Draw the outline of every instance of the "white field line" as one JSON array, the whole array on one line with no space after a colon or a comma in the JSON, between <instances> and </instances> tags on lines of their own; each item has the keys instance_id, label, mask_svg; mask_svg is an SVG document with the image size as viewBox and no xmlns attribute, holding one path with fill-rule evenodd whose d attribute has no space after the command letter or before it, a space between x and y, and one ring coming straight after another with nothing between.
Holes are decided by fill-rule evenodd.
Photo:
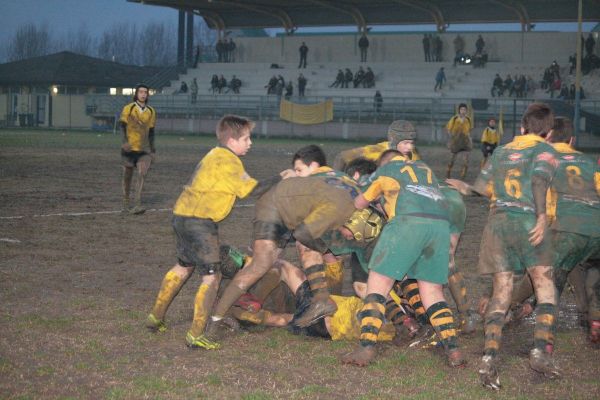
<instances>
[{"instance_id":1,"label":"white field line","mask_svg":"<svg viewBox=\"0 0 600 400\"><path fill-rule=\"evenodd\" d=\"M0 242L15 243L21 243L21 241L17 239L4 238L0 238Z\"/></svg>"},{"instance_id":2,"label":"white field line","mask_svg":"<svg viewBox=\"0 0 600 400\"><path fill-rule=\"evenodd\" d=\"M116 211L101 211L79 212L68 212L58 213L40 214L36 214L28 216L23 215L13 216L0 216L0 220L10 220L14 219L35 218L60 217L77 217L95 215L103 215L120 214L123 212L120 210ZM168 212L172 211L172 208L163 208L159 209L147 209L146 212ZM241 204L234 206L234 208L251 207L255 204ZM0 238L0 241L8 241L9 239L4 240Z\"/></svg>"}]
</instances>

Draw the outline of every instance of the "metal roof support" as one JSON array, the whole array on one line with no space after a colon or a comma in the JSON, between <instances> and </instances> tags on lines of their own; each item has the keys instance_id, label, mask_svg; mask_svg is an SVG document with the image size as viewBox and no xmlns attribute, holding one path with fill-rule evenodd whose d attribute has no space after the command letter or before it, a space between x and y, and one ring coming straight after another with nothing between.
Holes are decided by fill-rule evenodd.
<instances>
[{"instance_id":1,"label":"metal roof support","mask_svg":"<svg viewBox=\"0 0 600 400\"><path fill-rule=\"evenodd\" d=\"M365 19L360 10L355 7L346 5L344 6L333 4L331 2L322 0L308 0L309 2L328 8L336 10L343 12L352 16L356 23L360 33L366 32L367 24Z\"/></svg>"},{"instance_id":2,"label":"metal roof support","mask_svg":"<svg viewBox=\"0 0 600 400\"><path fill-rule=\"evenodd\" d=\"M217 31L218 35L218 39L221 39L223 35L223 31L225 30L226 25L224 21L221 16L217 13L203 9L194 9L194 13L202 17L213 25Z\"/></svg>"},{"instance_id":3,"label":"metal roof support","mask_svg":"<svg viewBox=\"0 0 600 400\"><path fill-rule=\"evenodd\" d=\"M240 8L270 16L278 19L281 23L286 32L290 32L294 30L295 26L291 18L287 12L280 8L276 8L260 6L251 5L243 3L236 1L231 1L213 0L212 3L215 4L224 4L233 5Z\"/></svg>"},{"instance_id":4,"label":"metal roof support","mask_svg":"<svg viewBox=\"0 0 600 400\"><path fill-rule=\"evenodd\" d=\"M397 3L405 5L412 8L427 12L431 14L434 20L438 32L444 32L447 26L443 15L440 9L436 5L423 1L418 2L413 0L395 0Z\"/></svg>"},{"instance_id":5,"label":"metal roof support","mask_svg":"<svg viewBox=\"0 0 600 400\"><path fill-rule=\"evenodd\" d=\"M531 27L531 22L527 10L523 4L519 1L507 0L490 0L490 1L506 8L514 12L518 17L521 24L521 28L523 32L530 31Z\"/></svg>"}]
</instances>

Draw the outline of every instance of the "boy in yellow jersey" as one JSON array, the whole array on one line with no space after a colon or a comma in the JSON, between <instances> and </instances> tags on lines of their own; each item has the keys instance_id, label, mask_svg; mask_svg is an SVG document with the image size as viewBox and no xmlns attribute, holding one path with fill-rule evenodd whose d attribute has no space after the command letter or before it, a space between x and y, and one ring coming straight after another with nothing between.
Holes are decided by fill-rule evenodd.
<instances>
[{"instance_id":1,"label":"boy in yellow jersey","mask_svg":"<svg viewBox=\"0 0 600 400\"><path fill-rule=\"evenodd\" d=\"M501 138L499 133L496 128L496 122L495 118L490 118L487 126L482 133L481 142L481 147L483 155L483 159L481 163L482 169L488 159L488 157L492 155L495 149L499 144Z\"/></svg>"},{"instance_id":2,"label":"boy in yellow jersey","mask_svg":"<svg viewBox=\"0 0 600 400\"><path fill-rule=\"evenodd\" d=\"M472 147L471 130L474 128L471 120L467 114L467 104L461 103L458 108L458 113L451 118L446 125L446 130L448 134L448 147L452 155L447 170L447 178L450 178L453 166L459 154L463 154L464 161L461 171L461 178L465 177L467 172L470 154Z\"/></svg>"},{"instance_id":3,"label":"boy in yellow jersey","mask_svg":"<svg viewBox=\"0 0 600 400\"><path fill-rule=\"evenodd\" d=\"M236 198L244 198L251 194L259 195L267 190L285 175L294 172L285 170L281 175L259 183L247 174L239 157L247 153L252 143L249 135L256 124L248 119L233 115L226 115L217 124L216 133L219 145L208 152L198 165L188 184L184 188L174 207L172 223L177 242L177 264L165 275L153 309L147 319L147 327L152 330L165 331L164 318L168 307L183 285L195 269L203 277L194 302L194 316L192 325L186 336L186 344L192 348L216 349L220 345L204 336L204 332L218 289L221 278L221 265L218 224L228 216L232 209Z\"/></svg>"},{"instance_id":4,"label":"boy in yellow jersey","mask_svg":"<svg viewBox=\"0 0 600 400\"><path fill-rule=\"evenodd\" d=\"M155 109L148 105L148 86L140 84L136 86L133 102L124 106L119 119L122 131L122 138L121 153L123 165L123 211L141 215L145 210L141 204L141 195L146 175L156 152L154 142L156 115ZM134 168L137 168L138 176L135 194L135 207L130 210L130 192Z\"/></svg>"}]
</instances>

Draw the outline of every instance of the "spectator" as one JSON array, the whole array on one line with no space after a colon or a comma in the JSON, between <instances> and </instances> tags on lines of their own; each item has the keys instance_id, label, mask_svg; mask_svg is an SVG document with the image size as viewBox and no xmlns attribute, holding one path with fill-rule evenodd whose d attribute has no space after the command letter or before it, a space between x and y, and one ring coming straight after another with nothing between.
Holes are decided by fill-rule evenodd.
<instances>
[{"instance_id":1,"label":"spectator","mask_svg":"<svg viewBox=\"0 0 600 400\"><path fill-rule=\"evenodd\" d=\"M594 54L595 41L593 37L592 33L590 33L585 41L585 46L586 56L590 56Z\"/></svg>"},{"instance_id":2,"label":"spectator","mask_svg":"<svg viewBox=\"0 0 600 400\"><path fill-rule=\"evenodd\" d=\"M491 90L491 95L492 97L496 97L496 95L499 97L503 96L504 90L503 82L502 79L499 74L496 74L495 79L494 77L493 84Z\"/></svg>"},{"instance_id":3,"label":"spectator","mask_svg":"<svg viewBox=\"0 0 600 400\"><path fill-rule=\"evenodd\" d=\"M196 45L195 52L193 67L196 68L200 58L200 45Z\"/></svg>"},{"instance_id":4,"label":"spectator","mask_svg":"<svg viewBox=\"0 0 600 400\"><path fill-rule=\"evenodd\" d=\"M237 75L233 75L228 87L227 94L230 90L232 91L236 94L238 94L240 93L239 89L242 85L242 83L240 79L235 76Z\"/></svg>"},{"instance_id":5,"label":"spectator","mask_svg":"<svg viewBox=\"0 0 600 400\"><path fill-rule=\"evenodd\" d=\"M285 94L284 96L286 100L289 100L293 95L293 85L291 81L292 80L288 81L286 86L285 87Z\"/></svg>"},{"instance_id":6,"label":"spectator","mask_svg":"<svg viewBox=\"0 0 600 400\"><path fill-rule=\"evenodd\" d=\"M559 94L557 98L561 100L570 100L569 89L568 89L566 84L563 84Z\"/></svg>"},{"instance_id":7,"label":"spectator","mask_svg":"<svg viewBox=\"0 0 600 400\"><path fill-rule=\"evenodd\" d=\"M508 94L510 97L513 90L513 85L514 83L512 78L510 74L509 73L504 81L504 91L510 93Z\"/></svg>"},{"instance_id":8,"label":"spectator","mask_svg":"<svg viewBox=\"0 0 600 400\"><path fill-rule=\"evenodd\" d=\"M560 67L556 61L555 59L550 66L550 71L556 78L560 79Z\"/></svg>"},{"instance_id":9,"label":"spectator","mask_svg":"<svg viewBox=\"0 0 600 400\"><path fill-rule=\"evenodd\" d=\"M478 52L473 56L472 61L472 63L474 68L484 68L488 60L488 56L487 53L483 52Z\"/></svg>"},{"instance_id":10,"label":"spectator","mask_svg":"<svg viewBox=\"0 0 600 400\"><path fill-rule=\"evenodd\" d=\"M343 71L341 70L343 69L339 69L335 80L329 87L336 87L336 88L340 86L344 87L345 76Z\"/></svg>"},{"instance_id":11,"label":"spectator","mask_svg":"<svg viewBox=\"0 0 600 400\"><path fill-rule=\"evenodd\" d=\"M374 87L375 85L375 76L373 72L370 67L367 67L367 71L365 72L364 81L363 87L370 88Z\"/></svg>"},{"instance_id":12,"label":"spectator","mask_svg":"<svg viewBox=\"0 0 600 400\"><path fill-rule=\"evenodd\" d=\"M569 59L570 68L569 69L569 73L570 75L573 74L573 73L576 68L576 54L575 54L569 57Z\"/></svg>"},{"instance_id":13,"label":"spectator","mask_svg":"<svg viewBox=\"0 0 600 400\"><path fill-rule=\"evenodd\" d=\"M298 68L306 68L307 62L307 54L309 49L305 43L306 42L302 42L302 44L299 49L300 57L300 62Z\"/></svg>"},{"instance_id":14,"label":"spectator","mask_svg":"<svg viewBox=\"0 0 600 400\"><path fill-rule=\"evenodd\" d=\"M279 100L283 94L284 87L285 85L283 79L283 78L277 80L275 88L275 93L278 97Z\"/></svg>"},{"instance_id":15,"label":"spectator","mask_svg":"<svg viewBox=\"0 0 600 400\"><path fill-rule=\"evenodd\" d=\"M431 40L429 35L425 34L422 40L424 54L425 62L429 62L433 61L431 51Z\"/></svg>"},{"instance_id":16,"label":"spectator","mask_svg":"<svg viewBox=\"0 0 600 400\"><path fill-rule=\"evenodd\" d=\"M222 93L222 90L227 87L227 81L222 74L219 79L218 90L219 93Z\"/></svg>"},{"instance_id":17,"label":"spectator","mask_svg":"<svg viewBox=\"0 0 600 400\"><path fill-rule=\"evenodd\" d=\"M219 79L217 75L215 74L214 73L211 79L211 90L214 95L218 90L219 84Z\"/></svg>"},{"instance_id":18,"label":"spectator","mask_svg":"<svg viewBox=\"0 0 600 400\"><path fill-rule=\"evenodd\" d=\"M305 89L307 84L307 80L303 75L301 72L298 78L298 93L299 97L304 97L305 93Z\"/></svg>"},{"instance_id":19,"label":"spectator","mask_svg":"<svg viewBox=\"0 0 600 400\"><path fill-rule=\"evenodd\" d=\"M195 78L193 78L191 85L191 103L194 104L196 103L197 99L198 92L198 88L197 79Z\"/></svg>"},{"instance_id":20,"label":"spectator","mask_svg":"<svg viewBox=\"0 0 600 400\"><path fill-rule=\"evenodd\" d=\"M446 82L446 78L445 74L444 69L442 66L438 71L435 78L436 85L435 83L434 91L437 91L438 87L441 91L443 87L443 83Z\"/></svg>"},{"instance_id":21,"label":"spectator","mask_svg":"<svg viewBox=\"0 0 600 400\"><path fill-rule=\"evenodd\" d=\"M365 73L362 67L363 66L361 66L355 75L354 78L353 84L354 88L356 88L363 82Z\"/></svg>"},{"instance_id":22,"label":"spectator","mask_svg":"<svg viewBox=\"0 0 600 400\"><path fill-rule=\"evenodd\" d=\"M475 45L476 45L476 53L483 53L485 42L481 35L478 35L478 38Z\"/></svg>"},{"instance_id":23,"label":"spectator","mask_svg":"<svg viewBox=\"0 0 600 400\"><path fill-rule=\"evenodd\" d=\"M455 67L458 59L459 61L462 56L463 56L464 52L465 43L463 38L462 38L459 33L455 38L453 42L454 46L455 54L454 65Z\"/></svg>"},{"instance_id":24,"label":"spectator","mask_svg":"<svg viewBox=\"0 0 600 400\"><path fill-rule=\"evenodd\" d=\"M227 62L235 62L234 51L235 53L236 45L232 38L230 38L229 43L228 42L226 46L227 50Z\"/></svg>"},{"instance_id":25,"label":"spectator","mask_svg":"<svg viewBox=\"0 0 600 400\"><path fill-rule=\"evenodd\" d=\"M536 86L535 82L532 77L528 75L527 77L526 84L526 96L530 97L535 91L536 90Z\"/></svg>"},{"instance_id":26,"label":"spectator","mask_svg":"<svg viewBox=\"0 0 600 400\"><path fill-rule=\"evenodd\" d=\"M367 60L367 52L369 45L369 41L365 33L364 32L358 42L359 50L360 48L361 58L361 62L366 62Z\"/></svg>"},{"instance_id":27,"label":"spectator","mask_svg":"<svg viewBox=\"0 0 600 400\"><path fill-rule=\"evenodd\" d=\"M443 43L440 37L441 36L436 36L434 40L433 39L434 46L435 60L436 62L440 62L442 61L442 57Z\"/></svg>"},{"instance_id":28,"label":"spectator","mask_svg":"<svg viewBox=\"0 0 600 400\"><path fill-rule=\"evenodd\" d=\"M554 98L554 92L559 91L560 91L562 86L562 82L560 78L557 76L555 76L553 83L552 83L547 91L547 93L550 93L551 98Z\"/></svg>"},{"instance_id":29,"label":"spectator","mask_svg":"<svg viewBox=\"0 0 600 400\"><path fill-rule=\"evenodd\" d=\"M219 63L224 62L224 44L222 40L220 39L216 42L215 48L217 55L218 61Z\"/></svg>"},{"instance_id":30,"label":"spectator","mask_svg":"<svg viewBox=\"0 0 600 400\"><path fill-rule=\"evenodd\" d=\"M276 88L278 81L277 77L274 75L273 75L266 86L264 87L267 88L267 95L274 94L276 93Z\"/></svg>"},{"instance_id":31,"label":"spectator","mask_svg":"<svg viewBox=\"0 0 600 400\"><path fill-rule=\"evenodd\" d=\"M184 94L186 94L188 91L188 87L185 81L182 81L180 86L179 93Z\"/></svg>"},{"instance_id":32,"label":"spectator","mask_svg":"<svg viewBox=\"0 0 600 400\"><path fill-rule=\"evenodd\" d=\"M349 83L353 81L353 74L349 68L346 68L345 73L344 88L348 88L349 87Z\"/></svg>"},{"instance_id":33,"label":"spectator","mask_svg":"<svg viewBox=\"0 0 600 400\"><path fill-rule=\"evenodd\" d=\"M576 94L576 89L575 84L571 84L570 86L569 93L569 97L571 100L575 100ZM585 98L583 87L580 86L580 100L584 100Z\"/></svg>"},{"instance_id":34,"label":"spectator","mask_svg":"<svg viewBox=\"0 0 600 400\"><path fill-rule=\"evenodd\" d=\"M376 115L379 115L381 112L383 101L382 95L381 94L379 90L377 90L374 96L374 107Z\"/></svg>"}]
</instances>

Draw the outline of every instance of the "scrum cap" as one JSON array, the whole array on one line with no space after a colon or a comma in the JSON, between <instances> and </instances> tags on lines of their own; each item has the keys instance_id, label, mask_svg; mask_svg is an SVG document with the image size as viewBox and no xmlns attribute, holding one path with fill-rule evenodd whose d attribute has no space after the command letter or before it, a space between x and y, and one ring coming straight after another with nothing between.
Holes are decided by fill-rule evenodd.
<instances>
[{"instance_id":1,"label":"scrum cap","mask_svg":"<svg viewBox=\"0 0 600 400\"><path fill-rule=\"evenodd\" d=\"M408 121L404 120L396 120L391 123L388 129L388 139L390 148L395 149L399 142L406 140L415 140L417 135L416 134L416 130L412 123Z\"/></svg>"}]
</instances>

